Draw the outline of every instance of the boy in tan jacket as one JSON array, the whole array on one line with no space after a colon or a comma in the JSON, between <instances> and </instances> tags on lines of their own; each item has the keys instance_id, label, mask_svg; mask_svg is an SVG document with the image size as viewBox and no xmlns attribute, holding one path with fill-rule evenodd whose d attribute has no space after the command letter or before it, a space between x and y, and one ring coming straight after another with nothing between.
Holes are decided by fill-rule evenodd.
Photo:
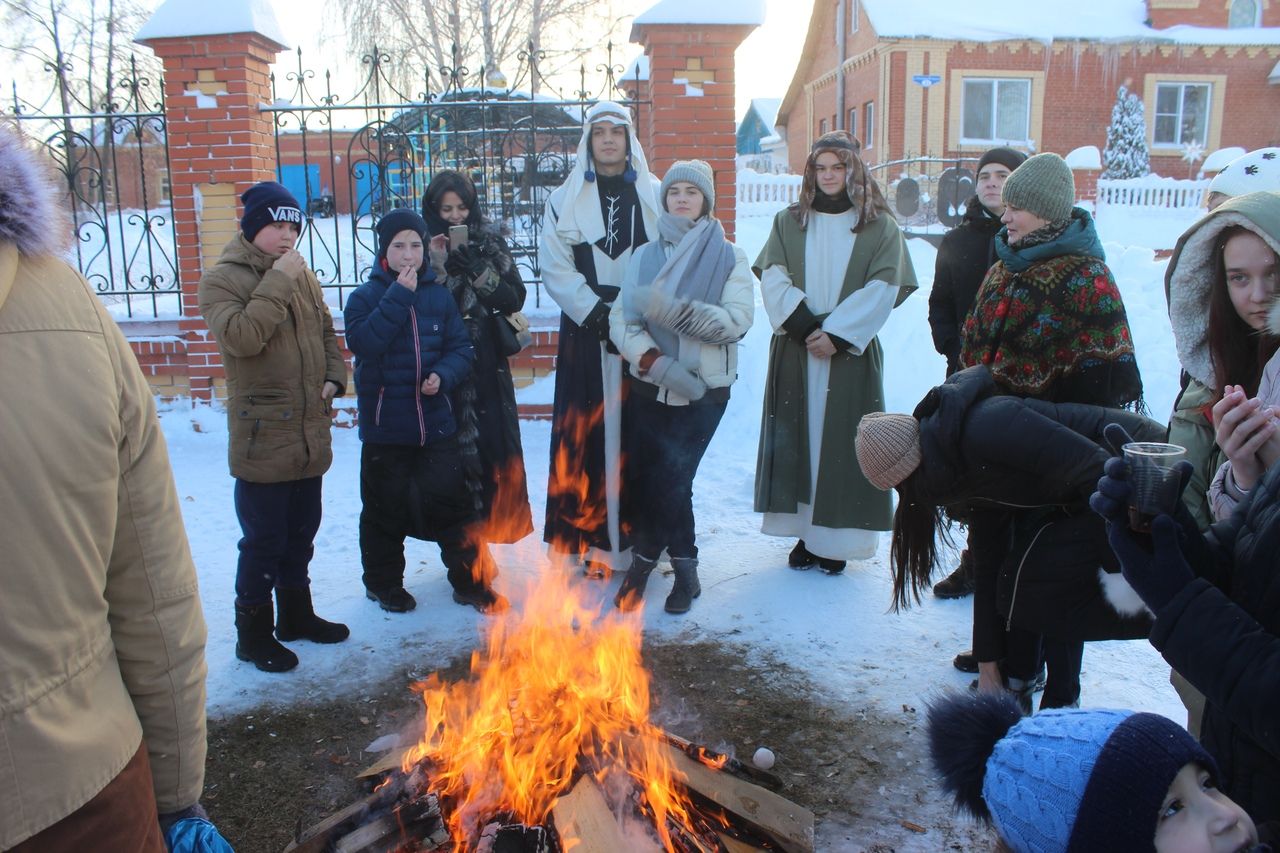
<instances>
[{"instance_id":1,"label":"boy in tan jacket","mask_svg":"<svg viewBox=\"0 0 1280 853\"><path fill-rule=\"evenodd\" d=\"M267 672L284 672L297 666L297 655L276 640L336 643L350 636L347 626L318 618L313 611L308 568L321 518L321 480L331 463L331 402L345 387L346 369L319 283L295 248L303 217L296 199L278 182L261 182L244 193L241 229L199 283L199 307L219 347L227 376L230 471L235 480L235 505L242 532L236 583L237 657ZM271 604L274 590L278 614L274 621Z\"/></svg>"}]
</instances>

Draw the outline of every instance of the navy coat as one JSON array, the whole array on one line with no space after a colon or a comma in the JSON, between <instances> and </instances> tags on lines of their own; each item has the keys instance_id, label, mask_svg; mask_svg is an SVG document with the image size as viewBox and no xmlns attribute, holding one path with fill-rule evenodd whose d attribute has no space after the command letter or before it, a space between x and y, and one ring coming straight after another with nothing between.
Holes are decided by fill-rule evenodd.
<instances>
[{"instance_id":1,"label":"navy coat","mask_svg":"<svg viewBox=\"0 0 1280 853\"><path fill-rule=\"evenodd\" d=\"M1150 641L1172 666L1205 695L1207 701L1202 722L1201 742L1221 765L1223 790L1260 822L1280 820L1280 556L1280 465L1273 465L1231 517L1210 527L1207 549L1186 555L1198 576L1157 613Z\"/></svg>"},{"instance_id":2,"label":"navy coat","mask_svg":"<svg viewBox=\"0 0 1280 853\"><path fill-rule=\"evenodd\" d=\"M475 354L455 301L446 288L436 282L428 264L424 266L415 292L397 283L390 272L378 269L349 296L344 313L347 347L354 353L360 439L367 443L424 446L454 434L457 428L450 394L469 375ZM430 397L421 393L421 385L433 371L441 378L441 392Z\"/></svg>"}]
</instances>

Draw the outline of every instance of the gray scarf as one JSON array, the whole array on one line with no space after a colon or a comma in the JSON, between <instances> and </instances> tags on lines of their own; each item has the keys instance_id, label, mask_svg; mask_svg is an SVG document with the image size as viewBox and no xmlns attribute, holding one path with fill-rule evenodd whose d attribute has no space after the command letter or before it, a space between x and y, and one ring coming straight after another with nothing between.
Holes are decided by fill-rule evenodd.
<instances>
[{"instance_id":1,"label":"gray scarf","mask_svg":"<svg viewBox=\"0 0 1280 853\"><path fill-rule=\"evenodd\" d=\"M732 246L725 237L722 224L709 216L694 220L664 212L659 216L658 227L661 239L646 246L635 263L639 264L636 287L624 295L624 312L629 321L641 321L664 353L679 359L681 323L675 322L669 307L700 302L719 306L725 284L734 267L735 260ZM675 250L667 259L662 243L675 244Z\"/></svg>"}]
</instances>

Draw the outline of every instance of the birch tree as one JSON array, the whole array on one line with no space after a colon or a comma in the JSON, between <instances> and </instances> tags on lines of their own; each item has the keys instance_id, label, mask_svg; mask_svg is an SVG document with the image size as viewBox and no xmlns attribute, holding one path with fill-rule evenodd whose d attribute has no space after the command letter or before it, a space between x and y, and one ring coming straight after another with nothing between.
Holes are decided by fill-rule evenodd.
<instances>
[{"instance_id":1,"label":"birch tree","mask_svg":"<svg viewBox=\"0 0 1280 853\"><path fill-rule=\"evenodd\" d=\"M452 84L446 77L452 73L460 86L481 85L491 71L513 71L522 52L538 56L540 76L549 77L579 62L589 51L612 36L622 20L615 12L613 0L408 0L328 0L338 4L346 23L352 49L367 50L375 46L395 59L399 72L392 80L408 85L422 79L423 66L430 70L435 86ZM528 80L527 63L521 63L522 77L511 81L512 87L522 86L536 92L542 80Z\"/></svg>"}]
</instances>

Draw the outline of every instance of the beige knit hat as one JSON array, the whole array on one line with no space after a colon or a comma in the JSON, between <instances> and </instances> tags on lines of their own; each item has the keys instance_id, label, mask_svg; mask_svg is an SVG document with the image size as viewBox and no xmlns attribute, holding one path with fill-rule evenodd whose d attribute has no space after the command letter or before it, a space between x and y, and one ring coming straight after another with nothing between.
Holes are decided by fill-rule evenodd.
<instances>
[{"instance_id":1,"label":"beige knit hat","mask_svg":"<svg viewBox=\"0 0 1280 853\"><path fill-rule=\"evenodd\" d=\"M904 414L882 413L870 413L861 418L855 440L856 456L865 477L877 488L887 491L893 489L919 467L922 460L919 425L915 418Z\"/></svg>"}]
</instances>

